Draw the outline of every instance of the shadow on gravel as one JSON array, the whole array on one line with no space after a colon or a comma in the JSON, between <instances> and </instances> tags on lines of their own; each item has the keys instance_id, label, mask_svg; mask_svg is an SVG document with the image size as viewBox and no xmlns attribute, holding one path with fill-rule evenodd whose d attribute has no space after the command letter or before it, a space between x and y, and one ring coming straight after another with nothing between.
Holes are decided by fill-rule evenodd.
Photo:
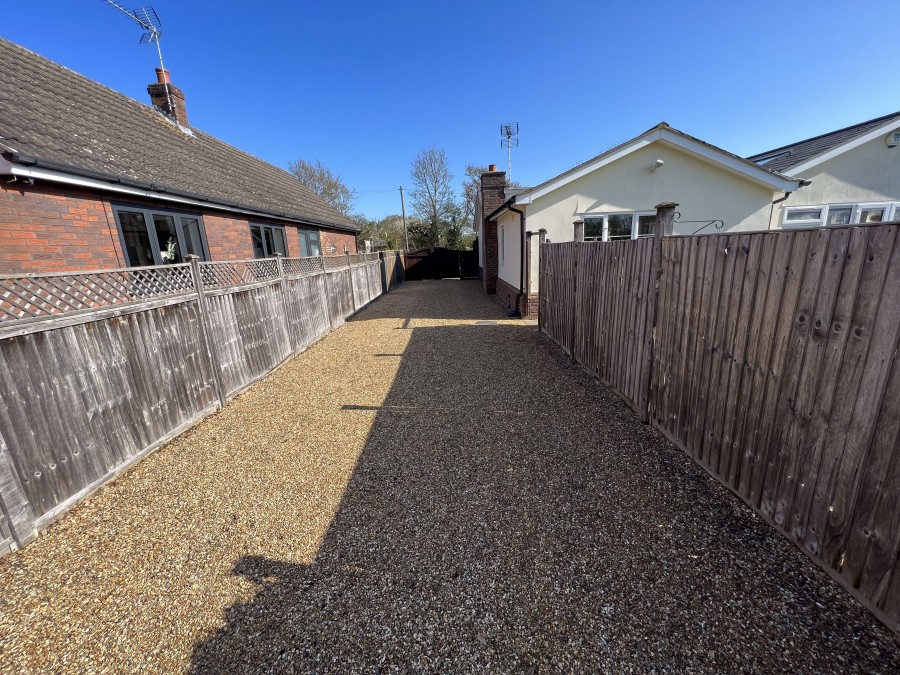
<instances>
[{"instance_id":1,"label":"shadow on gravel","mask_svg":"<svg viewBox=\"0 0 900 675\"><path fill-rule=\"evenodd\" d=\"M414 328L393 387L378 412L355 472L313 565L297 565L250 556L239 559L233 571L259 584L254 600L229 608L224 627L195 648L193 672L460 671L544 672L549 670L616 671L889 671L899 666L892 638L830 579L677 450L641 424L625 405L577 368L531 327L506 325ZM369 407L348 400L343 408L347 415L367 414Z\"/></svg>"},{"instance_id":2,"label":"shadow on gravel","mask_svg":"<svg viewBox=\"0 0 900 675\"><path fill-rule=\"evenodd\" d=\"M410 319L468 320L489 319L496 320L505 318L505 311L500 305L485 295L480 280L443 279L407 282L393 289L387 294L380 297L363 311L348 321L358 321L389 318ZM440 303L434 300L436 294L441 297Z\"/></svg>"}]
</instances>

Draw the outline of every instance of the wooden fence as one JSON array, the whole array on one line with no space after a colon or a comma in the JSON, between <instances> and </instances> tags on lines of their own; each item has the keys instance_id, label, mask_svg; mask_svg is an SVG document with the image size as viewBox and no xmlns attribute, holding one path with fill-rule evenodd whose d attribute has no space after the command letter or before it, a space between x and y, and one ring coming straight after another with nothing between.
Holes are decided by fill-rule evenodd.
<instances>
[{"instance_id":1,"label":"wooden fence","mask_svg":"<svg viewBox=\"0 0 900 675\"><path fill-rule=\"evenodd\" d=\"M658 297L654 294L653 239L607 243L544 244L540 250L540 329L613 388L635 409L645 412L656 427L800 547L895 631L900 627L900 371L900 224L663 238Z\"/></svg>"},{"instance_id":2,"label":"wooden fence","mask_svg":"<svg viewBox=\"0 0 900 675\"><path fill-rule=\"evenodd\" d=\"M285 258L230 262L192 262L187 264L90 272L0 277L0 554L22 546L34 538L35 532L135 461L224 404L236 394L343 323L347 317L403 280L402 255L389 252L321 258Z\"/></svg>"}]
</instances>

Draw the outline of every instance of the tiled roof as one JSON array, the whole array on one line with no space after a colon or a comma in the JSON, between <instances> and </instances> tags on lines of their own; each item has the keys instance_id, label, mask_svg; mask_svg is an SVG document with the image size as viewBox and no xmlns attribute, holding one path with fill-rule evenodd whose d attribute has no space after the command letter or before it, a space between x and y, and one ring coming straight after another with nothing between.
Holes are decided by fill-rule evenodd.
<instances>
[{"instance_id":1,"label":"tiled roof","mask_svg":"<svg viewBox=\"0 0 900 675\"><path fill-rule=\"evenodd\" d=\"M795 143L777 148L748 157L750 161L759 162L773 156L775 157L764 164L764 168L780 171L787 171L831 150L868 133L888 123L895 118L900 126L900 111L891 114Z\"/></svg>"},{"instance_id":2,"label":"tiled roof","mask_svg":"<svg viewBox=\"0 0 900 675\"><path fill-rule=\"evenodd\" d=\"M0 149L8 160L15 162L19 156L38 158L45 166L91 172L156 191L189 194L218 205L224 205L323 226L358 231L358 225L306 189L293 175L196 129L186 134L159 112L0 37Z\"/></svg>"}]
</instances>

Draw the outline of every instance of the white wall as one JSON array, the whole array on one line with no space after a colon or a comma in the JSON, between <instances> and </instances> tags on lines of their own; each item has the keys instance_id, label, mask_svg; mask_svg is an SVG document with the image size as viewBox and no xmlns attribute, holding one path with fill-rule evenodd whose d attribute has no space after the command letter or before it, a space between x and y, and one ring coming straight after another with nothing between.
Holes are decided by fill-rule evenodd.
<instances>
[{"instance_id":1,"label":"white wall","mask_svg":"<svg viewBox=\"0 0 900 675\"><path fill-rule=\"evenodd\" d=\"M520 288L520 262L521 240L521 228L518 214L514 212L507 212L497 220L498 253L499 259L498 276L516 289ZM502 227L505 231L505 247L501 254L501 248L504 244L504 238L500 231Z\"/></svg>"},{"instance_id":2,"label":"white wall","mask_svg":"<svg viewBox=\"0 0 900 675\"><path fill-rule=\"evenodd\" d=\"M798 175L813 182L793 193L784 203L777 206L772 215L772 227L781 227L784 206L822 205L826 204L889 201L900 201L900 147L888 149L883 137L879 137Z\"/></svg>"},{"instance_id":3,"label":"white wall","mask_svg":"<svg viewBox=\"0 0 900 675\"><path fill-rule=\"evenodd\" d=\"M527 216L526 229L535 232L546 227L548 239L554 242L572 241L574 237L573 221L586 214L643 211L653 211L656 204L667 201L677 202L682 221L723 219L727 231L767 230L769 226L773 200L781 194L695 157L662 142L655 142L535 200L525 207ZM532 242L529 291L536 292L538 276L537 242ZM675 234L690 234L702 227L702 223L675 223ZM658 158L665 164L654 172L648 171ZM714 233L714 229L708 228L703 232Z\"/></svg>"}]
</instances>

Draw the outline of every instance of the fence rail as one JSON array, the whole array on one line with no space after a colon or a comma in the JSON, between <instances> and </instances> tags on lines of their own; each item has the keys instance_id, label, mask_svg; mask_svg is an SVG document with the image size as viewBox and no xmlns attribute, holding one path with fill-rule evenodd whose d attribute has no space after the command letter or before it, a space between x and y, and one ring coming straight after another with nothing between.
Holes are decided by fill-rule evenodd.
<instances>
[{"instance_id":1,"label":"fence rail","mask_svg":"<svg viewBox=\"0 0 900 675\"><path fill-rule=\"evenodd\" d=\"M544 244L540 250L540 328L569 354L611 386L635 409L647 412L653 424L841 582L894 630L900 629L900 375L900 224L663 238L658 300L653 292L653 240L606 243Z\"/></svg>"},{"instance_id":2,"label":"fence rail","mask_svg":"<svg viewBox=\"0 0 900 675\"><path fill-rule=\"evenodd\" d=\"M343 323L351 314L403 281L403 259L399 252L370 255L218 262L204 262L147 268L0 277L0 553L23 546L35 537L35 532L120 471L212 411L286 360Z\"/></svg>"}]
</instances>

